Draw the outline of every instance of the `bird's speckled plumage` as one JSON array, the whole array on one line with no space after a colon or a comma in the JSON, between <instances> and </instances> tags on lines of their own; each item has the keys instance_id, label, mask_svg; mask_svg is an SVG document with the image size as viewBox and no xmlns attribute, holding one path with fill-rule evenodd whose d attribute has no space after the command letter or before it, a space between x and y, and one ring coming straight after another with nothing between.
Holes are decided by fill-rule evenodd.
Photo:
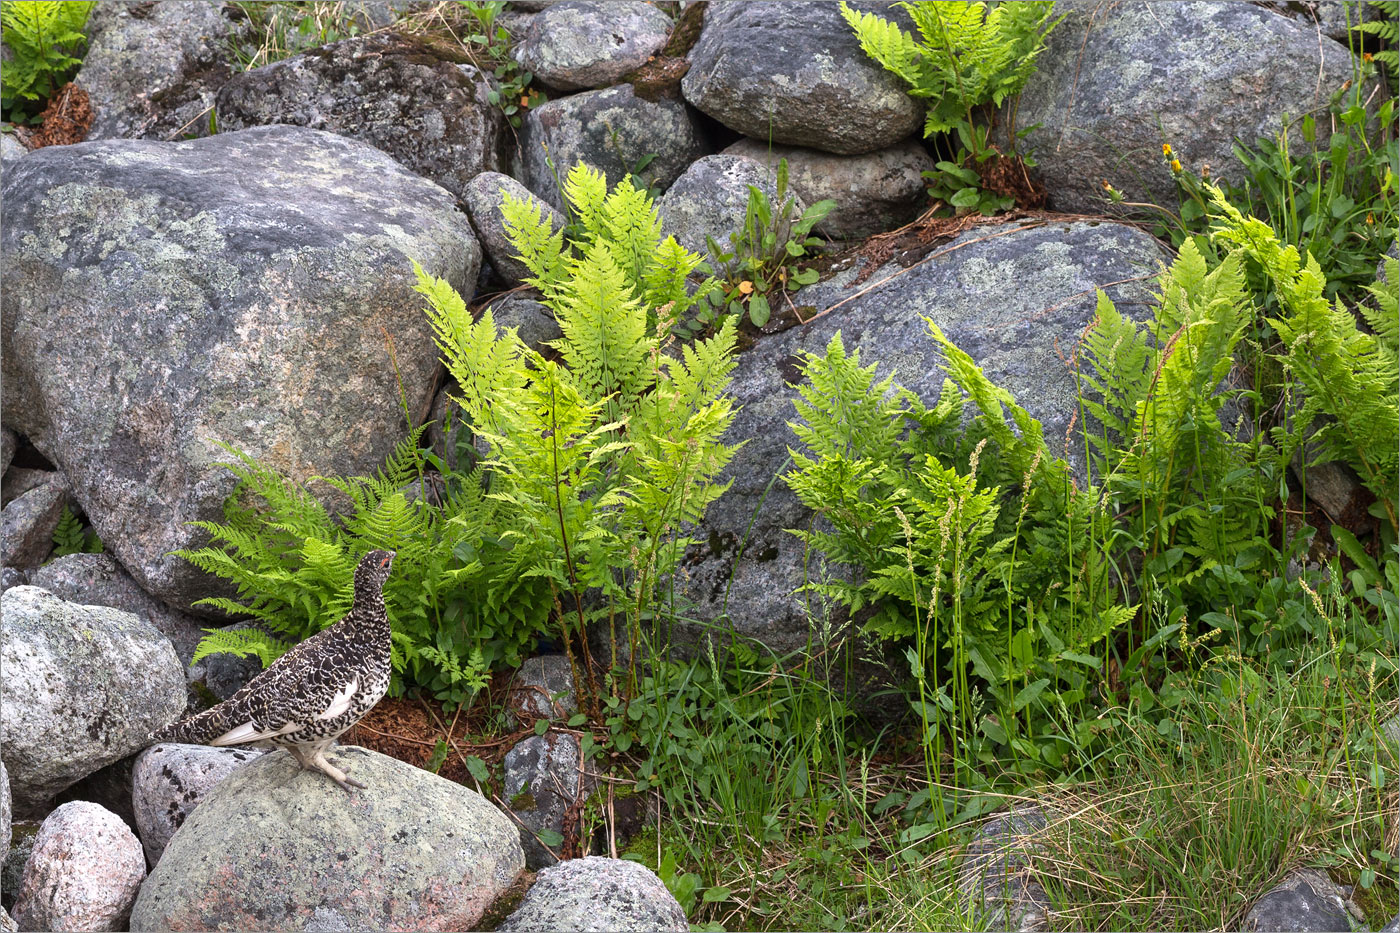
<instances>
[{"instance_id":1,"label":"bird's speckled plumage","mask_svg":"<svg viewBox=\"0 0 1400 933\"><path fill-rule=\"evenodd\" d=\"M265 741L288 749L304 767L323 771L343 787L363 786L324 759L325 750L370 710L386 692L390 681L390 627L381 591L391 569L394 551L371 551L360 562L355 571L353 607L343 619L292 648L227 700L208 710L154 732L149 743L176 742L216 745L234 745Z\"/></svg>"}]
</instances>

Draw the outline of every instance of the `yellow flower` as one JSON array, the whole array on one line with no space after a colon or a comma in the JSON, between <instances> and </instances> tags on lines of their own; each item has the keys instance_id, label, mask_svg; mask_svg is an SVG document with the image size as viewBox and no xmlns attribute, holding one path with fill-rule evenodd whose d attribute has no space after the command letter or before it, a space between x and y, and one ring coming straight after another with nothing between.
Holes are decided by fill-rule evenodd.
<instances>
[{"instance_id":1,"label":"yellow flower","mask_svg":"<svg viewBox=\"0 0 1400 933\"><path fill-rule=\"evenodd\" d=\"M1363 62L1369 63L1372 62L1374 57L1372 53L1368 52L1363 52L1362 57Z\"/></svg>"},{"instance_id":2,"label":"yellow flower","mask_svg":"<svg viewBox=\"0 0 1400 933\"><path fill-rule=\"evenodd\" d=\"M1162 151L1164 158L1171 158L1172 154L1172 147L1166 143L1162 143Z\"/></svg>"},{"instance_id":3,"label":"yellow flower","mask_svg":"<svg viewBox=\"0 0 1400 933\"><path fill-rule=\"evenodd\" d=\"M748 295L752 293L754 289L753 283L747 279L739 283L738 290L742 295Z\"/></svg>"},{"instance_id":4,"label":"yellow flower","mask_svg":"<svg viewBox=\"0 0 1400 933\"><path fill-rule=\"evenodd\" d=\"M1171 163L1171 167L1173 172L1178 173L1182 171L1182 166L1180 161L1174 158Z\"/></svg>"}]
</instances>

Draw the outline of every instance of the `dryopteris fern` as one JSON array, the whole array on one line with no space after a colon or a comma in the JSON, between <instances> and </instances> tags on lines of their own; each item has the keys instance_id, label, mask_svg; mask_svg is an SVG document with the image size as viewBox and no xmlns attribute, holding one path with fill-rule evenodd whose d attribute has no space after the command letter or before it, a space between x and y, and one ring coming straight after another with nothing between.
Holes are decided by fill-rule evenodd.
<instances>
[{"instance_id":1,"label":"dryopteris fern","mask_svg":"<svg viewBox=\"0 0 1400 933\"><path fill-rule=\"evenodd\" d=\"M78 553L103 553L103 544L92 529L85 527L83 523L66 504L63 509L53 535L54 550L51 558L56 558Z\"/></svg>"},{"instance_id":2,"label":"dryopteris fern","mask_svg":"<svg viewBox=\"0 0 1400 933\"><path fill-rule=\"evenodd\" d=\"M1400 482L1400 374L1397 370L1397 311L1391 286L1380 286L1378 308L1363 310L1374 332L1362 332L1353 313L1339 301L1329 303L1324 296L1325 279L1312 256L1282 245L1273 230L1254 217L1244 218L1215 187L1206 190L1225 221L1214 237L1238 248L1259 263L1277 291L1282 316L1268 320L1286 346L1285 367L1306 394L1291 434L1313 430L1308 440L1311 465L1338 459L1349 464L1377 498L1378 514L1385 516L1393 533L1397 528L1397 488Z\"/></svg>"},{"instance_id":3,"label":"dryopteris fern","mask_svg":"<svg viewBox=\"0 0 1400 933\"><path fill-rule=\"evenodd\" d=\"M241 479L239 490L225 504L224 521L196 523L210 534L210 547L175 552L198 567L237 584L238 599L211 597L199 603L256 620L257 628L211 631L196 650L195 661L218 651L256 657L266 665L293 645L343 617L353 601L353 569L364 552L381 547L397 550L394 572L384 589L393 631L392 647L396 694L408 685L423 686L445 701L460 702L478 690L481 667L497 663L517 664L547 619L550 601L547 589L510 574L511 557L501 541L512 517L481 492L479 471L446 482L441 504L430 502L410 484L422 480L421 427L402 440L377 476L317 478L345 496L348 506L343 516L334 516L311 492L227 445L235 460L226 466Z\"/></svg>"},{"instance_id":4,"label":"dryopteris fern","mask_svg":"<svg viewBox=\"0 0 1400 933\"><path fill-rule=\"evenodd\" d=\"M1051 21L1053 3L1019 0L993 4L978 2L902 2L897 4L908 12L919 33L919 39L877 15L853 10L842 0L841 13L854 30L865 52L911 86L910 95L929 99L924 135L952 131L971 123L971 109L988 103L999 107L1007 97L1020 93L1035 69L1035 60L1045 47L1045 39L1058 21Z\"/></svg>"},{"instance_id":5,"label":"dryopteris fern","mask_svg":"<svg viewBox=\"0 0 1400 933\"><path fill-rule=\"evenodd\" d=\"M945 697L949 684L960 699L945 706L962 731L981 730L981 741L1007 742L1034 680L1034 691L1082 691L1087 683L1085 669L1099 667L1103 658L1089 653L1132 620L1137 608L1115 605L1108 564L1096 546L1107 529L1093 494L1075 492L1064 463L1049 456L1039 424L930 323L931 333L944 352L949 379L932 408L888 378L880 381L835 335L823 355L805 354L796 408L801 420L790 424L803 447L789 450L796 468L784 478L800 499L828 523L794 533L833 563L856 569L856 576L811 583L806 588L843 603L867 633L904 644L921 696ZM982 691L998 704L1000 720L971 721L966 670L976 673ZM963 416L967 398L977 409L971 420Z\"/></svg>"},{"instance_id":6,"label":"dryopteris fern","mask_svg":"<svg viewBox=\"0 0 1400 933\"><path fill-rule=\"evenodd\" d=\"M604 613L622 607L630 621L650 609L654 587L673 572L689 540L681 534L727 486L715 480L736 449L720 441L734 414L726 393L738 332L731 321L712 337L675 350L668 345L674 321L715 286L709 278L694 287L686 280L702 261L671 238L661 239L659 217L649 197L626 179L609 192L605 177L580 163L570 172L564 187L580 232L571 245L542 218L536 205L506 196L503 207L507 232L564 333L552 346L562 364L523 346L512 329L499 333L490 309L474 322L459 295L444 281L417 271L439 348L461 393L452 397L491 452L483 465L492 472L489 499L511 514L516 523L502 536L510 552L510 572L573 596L567 614L585 623L584 591L597 588L605 595Z\"/></svg>"},{"instance_id":7,"label":"dryopteris fern","mask_svg":"<svg viewBox=\"0 0 1400 933\"><path fill-rule=\"evenodd\" d=\"M1389 71L1389 81L1393 97L1395 92L1397 74L1400 74L1400 0L1369 0L1369 5L1379 13L1378 18L1362 22L1351 29L1375 37L1386 47L1376 50L1373 54L1374 60L1385 65Z\"/></svg>"},{"instance_id":8,"label":"dryopteris fern","mask_svg":"<svg viewBox=\"0 0 1400 933\"><path fill-rule=\"evenodd\" d=\"M918 38L876 14L855 11L842 0L841 11L868 55L910 85L910 95L926 99L925 137L945 132L955 134L962 148L951 159L939 162L935 173L925 173L933 183L931 194L957 208L977 207L988 214L1011 206L1010 199L982 192L978 173L973 169L998 154L988 141L987 130L974 119L974 110L987 105L1000 107L1007 98L1019 94L1035 70L1037 56L1045 49L1047 37L1062 18L1051 20L1053 3L1042 0L1009 0L999 3L928 0L898 3L909 14L919 34Z\"/></svg>"},{"instance_id":9,"label":"dryopteris fern","mask_svg":"<svg viewBox=\"0 0 1400 933\"><path fill-rule=\"evenodd\" d=\"M9 114L19 101L42 101L52 95L62 84L67 73L82 60L73 53L87 41L82 31L94 3L89 0L5 0L0 6L0 36L13 54L0 73L0 95L5 113Z\"/></svg>"}]
</instances>

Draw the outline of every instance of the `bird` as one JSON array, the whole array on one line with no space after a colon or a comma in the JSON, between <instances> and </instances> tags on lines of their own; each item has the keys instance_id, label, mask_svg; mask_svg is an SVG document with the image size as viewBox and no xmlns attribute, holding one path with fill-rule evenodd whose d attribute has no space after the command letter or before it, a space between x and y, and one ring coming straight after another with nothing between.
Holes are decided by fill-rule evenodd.
<instances>
[{"instance_id":1,"label":"bird","mask_svg":"<svg viewBox=\"0 0 1400 933\"><path fill-rule=\"evenodd\" d=\"M288 749L303 769L323 772L349 793L352 787L366 789L366 785L348 777L349 766L337 767L324 756L337 737L358 722L387 692L391 671L391 630L382 591L396 553L388 550L372 550L360 560L355 570L353 606L341 620L293 647L226 700L209 709L151 733L148 744L172 742L218 746L265 743Z\"/></svg>"}]
</instances>

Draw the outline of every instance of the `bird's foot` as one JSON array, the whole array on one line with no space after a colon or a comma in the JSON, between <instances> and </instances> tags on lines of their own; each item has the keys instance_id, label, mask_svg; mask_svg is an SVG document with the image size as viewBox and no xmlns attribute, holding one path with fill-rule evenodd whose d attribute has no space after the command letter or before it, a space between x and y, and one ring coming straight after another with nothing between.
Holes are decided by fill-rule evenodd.
<instances>
[{"instance_id":1,"label":"bird's foot","mask_svg":"<svg viewBox=\"0 0 1400 933\"><path fill-rule=\"evenodd\" d=\"M367 789L367 785L349 777L348 773L350 769L348 765L342 769L336 767L321 754L312 761L316 768L330 777L347 792L351 792L351 788Z\"/></svg>"}]
</instances>

